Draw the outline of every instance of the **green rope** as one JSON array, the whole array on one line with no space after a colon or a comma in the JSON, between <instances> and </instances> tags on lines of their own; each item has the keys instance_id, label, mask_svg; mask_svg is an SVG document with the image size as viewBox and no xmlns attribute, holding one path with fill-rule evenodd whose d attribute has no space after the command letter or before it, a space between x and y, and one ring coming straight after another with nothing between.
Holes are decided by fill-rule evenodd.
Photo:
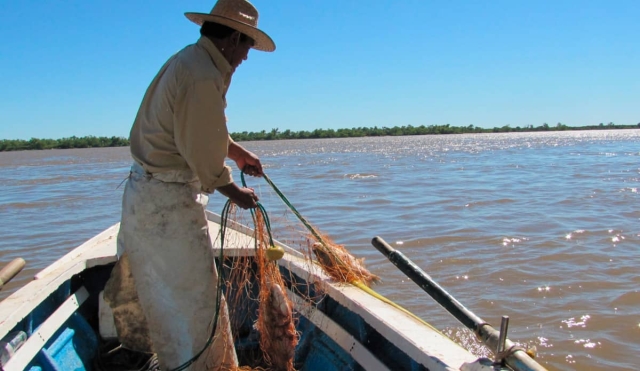
<instances>
[{"instance_id":1,"label":"green rope","mask_svg":"<svg viewBox=\"0 0 640 371\"><path fill-rule=\"evenodd\" d=\"M325 252L331 254L333 258L340 264L344 264L340 256L331 248L329 246L324 239L313 227L298 211L265 173L262 174L265 180L272 188L281 199L289 208L296 216L307 229L322 246Z\"/></svg>"},{"instance_id":2,"label":"green rope","mask_svg":"<svg viewBox=\"0 0 640 371\"><path fill-rule=\"evenodd\" d=\"M281 199L290 209L317 240L319 242L326 246L324 239L320 235L311 225L297 210L285 196L271 180L266 174L262 174L265 180L273 189L278 195Z\"/></svg>"},{"instance_id":3,"label":"green rope","mask_svg":"<svg viewBox=\"0 0 640 371\"><path fill-rule=\"evenodd\" d=\"M212 331L203 349L186 362L171 371L183 371L193 364L204 352L210 346L213 341L218 322L221 303L223 278L223 251L228 219L231 208L231 201L227 200L221 213L220 234L220 245L219 268L218 282L216 304ZM316 239L326 247L326 244L320 235L289 201L270 179L265 173L263 176L268 183L291 210L312 234ZM254 229L254 248L258 250L257 224L256 213L259 212L262 214L266 230L268 234L270 246L275 246L271 230L271 226L269 218L265 208L261 203L257 202L256 210L250 209L255 228ZM244 172L241 171L241 179L243 187L247 187L245 179Z\"/></svg>"},{"instance_id":4,"label":"green rope","mask_svg":"<svg viewBox=\"0 0 640 371\"><path fill-rule=\"evenodd\" d=\"M220 251L218 272L219 270L216 304L212 331L203 349L189 360L171 371L182 371L186 369L196 361L212 343L216 331L221 303L223 279L223 252L225 241L226 230L232 203L230 200L227 200L221 213L220 234ZM271 226L269 218L265 208L258 201L256 210L262 214L269 239L270 246L274 246L274 243L271 231ZM254 248L258 250L257 226L256 211L250 209L251 214L254 222ZM244 172L241 172L241 176L243 187L246 187Z\"/></svg>"},{"instance_id":5,"label":"green rope","mask_svg":"<svg viewBox=\"0 0 640 371\"><path fill-rule=\"evenodd\" d=\"M257 206L257 210L262 214L266 229L268 234L270 246L275 246L271 230L271 226L269 218L265 208L260 202L256 202ZM254 229L254 237L257 237L257 224L256 213L254 209L250 209L255 228ZM242 186L246 188L247 186L245 179L244 172L241 171L241 178ZM258 247L257 244L257 238L254 238L255 244L256 251Z\"/></svg>"}]
</instances>

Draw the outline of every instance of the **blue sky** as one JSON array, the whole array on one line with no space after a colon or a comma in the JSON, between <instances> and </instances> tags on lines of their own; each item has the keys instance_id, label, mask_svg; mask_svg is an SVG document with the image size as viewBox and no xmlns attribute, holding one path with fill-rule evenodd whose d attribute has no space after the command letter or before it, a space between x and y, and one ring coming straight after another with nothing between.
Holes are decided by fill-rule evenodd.
<instances>
[{"instance_id":1,"label":"blue sky","mask_svg":"<svg viewBox=\"0 0 640 371\"><path fill-rule=\"evenodd\" d=\"M602 123L637 124L640 120L640 1L538 0L429 1L425 0L381 1L327 0L253 0L260 12L260 28L272 36L278 46L275 53L250 52L249 59L236 72L227 99L230 131L297 130L405 125L518 126L562 123L573 126ZM0 0L0 139L57 138L74 135L127 136L146 87L168 57L199 38L198 28L182 15L187 11L209 12L214 1L190 0L66 1L38 0Z\"/></svg>"}]
</instances>

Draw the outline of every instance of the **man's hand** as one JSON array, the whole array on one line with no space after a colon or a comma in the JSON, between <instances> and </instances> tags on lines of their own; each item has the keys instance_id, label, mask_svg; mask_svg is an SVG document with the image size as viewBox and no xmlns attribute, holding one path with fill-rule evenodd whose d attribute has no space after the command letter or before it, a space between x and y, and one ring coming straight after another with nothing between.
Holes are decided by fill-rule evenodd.
<instances>
[{"instance_id":1,"label":"man's hand","mask_svg":"<svg viewBox=\"0 0 640 371\"><path fill-rule=\"evenodd\" d=\"M247 150L238 144L230 140L228 148L228 157L236 162L239 169L249 175L259 177L263 175L263 171L261 163L259 158L253 153Z\"/></svg>"},{"instance_id":2,"label":"man's hand","mask_svg":"<svg viewBox=\"0 0 640 371\"><path fill-rule=\"evenodd\" d=\"M230 199L234 203L243 209L256 208L258 199L257 195L255 195L253 188L242 188L238 187L234 182L230 184L222 187L216 188L219 192Z\"/></svg>"}]
</instances>

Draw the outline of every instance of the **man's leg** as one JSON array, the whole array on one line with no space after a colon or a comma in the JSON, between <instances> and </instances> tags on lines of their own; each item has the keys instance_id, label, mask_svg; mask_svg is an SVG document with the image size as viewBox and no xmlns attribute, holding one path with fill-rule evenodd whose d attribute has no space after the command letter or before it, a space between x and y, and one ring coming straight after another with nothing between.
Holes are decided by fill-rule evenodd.
<instances>
[{"instance_id":1,"label":"man's leg","mask_svg":"<svg viewBox=\"0 0 640 371\"><path fill-rule=\"evenodd\" d=\"M166 183L140 176L125 190L131 208L122 221L123 242L128 255L137 291L147 321L154 350L158 355L161 369L169 370L182 365L203 349L209 337L214 316L218 277L215 267L204 207L195 201L195 193L188 185L176 183ZM230 330L226 305L219 315L218 333L224 333L214 343L212 349L204 353L213 355L209 358L202 356L191 370L203 370L202 365L231 368L238 366Z\"/></svg>"}]
</instances>

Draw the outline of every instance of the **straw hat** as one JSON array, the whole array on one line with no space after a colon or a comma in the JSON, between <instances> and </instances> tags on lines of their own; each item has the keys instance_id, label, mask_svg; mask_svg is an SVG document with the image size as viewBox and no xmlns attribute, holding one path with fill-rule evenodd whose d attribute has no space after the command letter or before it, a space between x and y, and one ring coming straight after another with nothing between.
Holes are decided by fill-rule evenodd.
<instances>
[{"instance_id":1,"label":"straw hat","mask_svg":"<svg viewBox=\"0 0 640 371\"><path fill-rule=\"evenodd\" d=\"M210 13L197 13L191 12L185 13L186 17L193 22L201 26L205 21L212 22L224 25L236 30L252 38L255 42L252 48L263 51L270 52L275 51L275 44L271 38L265 33L257 28L258 22L258 11L249 1L243 0L219 0L214 6Z\"/></svg>"}]
</instances>

